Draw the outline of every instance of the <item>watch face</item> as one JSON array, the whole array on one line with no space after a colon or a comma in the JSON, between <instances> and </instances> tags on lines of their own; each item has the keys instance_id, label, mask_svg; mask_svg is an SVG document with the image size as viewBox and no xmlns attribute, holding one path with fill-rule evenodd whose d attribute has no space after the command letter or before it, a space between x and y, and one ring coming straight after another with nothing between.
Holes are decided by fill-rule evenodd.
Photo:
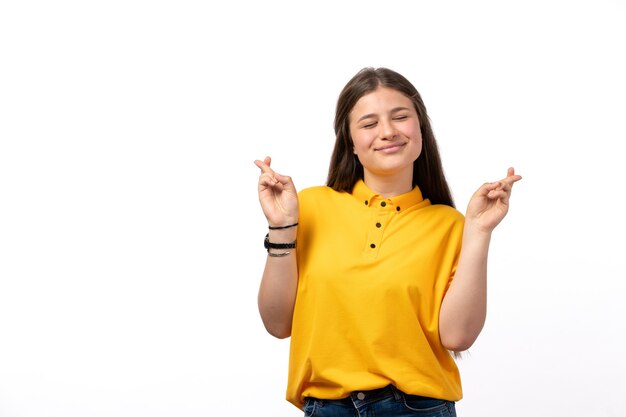
<instances>
[{"instance_id":1,"label":"watch face","mask_svg":"<svg viewBox=\"0 0 626 417\"><path fill-rule=\"evenodd\" d=\"M264 243L264 247L265 249L269 249L269 233L265 236Z\"/></svg>"}]
</instances>

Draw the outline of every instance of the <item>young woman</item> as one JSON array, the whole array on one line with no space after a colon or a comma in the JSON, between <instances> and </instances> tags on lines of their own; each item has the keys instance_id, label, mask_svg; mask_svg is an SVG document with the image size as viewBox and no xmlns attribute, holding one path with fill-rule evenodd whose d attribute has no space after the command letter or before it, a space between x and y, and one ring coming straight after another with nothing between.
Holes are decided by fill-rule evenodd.
<instances>
[{"instance_id":1,"label":"young woman","mask_svg":"<svg viewBox=\"0 0 626 417\"><path fill-rule=\"evenodd\" d=\"M305 412L305 416L455 416L454 402L462 398L461 381L452 353L467 350L479 335L486 317L486 280L488 252L492 231L507 214L512 185L522 178L510 167L504 179L482 185L471 198L464 216L455 209L425 106L417 90L404 76L385 68L366 68L358 72L343 89L337 103L335 123L336 140L326 186L310 187L298 193L291 178L272 171L270 158L254 161L261 171L258 187L261 206L270 226L265 241L268 256L259 291L259 310L267 332L282 339L291 336L291 347L287 399Z\"/></svg>"}]
</instances>

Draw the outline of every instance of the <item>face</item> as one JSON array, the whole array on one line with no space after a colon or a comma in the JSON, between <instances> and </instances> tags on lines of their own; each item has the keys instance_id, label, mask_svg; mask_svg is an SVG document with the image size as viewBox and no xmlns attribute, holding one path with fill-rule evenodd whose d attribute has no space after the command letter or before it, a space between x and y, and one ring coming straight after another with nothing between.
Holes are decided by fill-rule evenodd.
<instances>
[{"instance_id":1,"label":"face","mask_svg":"<svg viewBox=\"0 0 626 417\"><path fill-rule=\"evenodd\" d=\"M365 95L358 100L350 114L350 131L354 146L354 151L364 168L365 182L378 180L384 177L412 183L413 163L420 155L422 147L422 139L419 119L412 101L401 92L387 87L379 87L374 91Z\"/></svg>"}]
</instances>

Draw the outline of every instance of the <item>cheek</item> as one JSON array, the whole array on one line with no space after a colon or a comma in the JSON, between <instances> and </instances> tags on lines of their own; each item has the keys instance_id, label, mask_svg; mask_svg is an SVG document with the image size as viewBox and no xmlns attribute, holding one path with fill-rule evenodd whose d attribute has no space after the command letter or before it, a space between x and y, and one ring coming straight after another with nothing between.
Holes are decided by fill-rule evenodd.
<instances>
[{"instance_id":1,"label":"cheek","mask_svg":"<svg viewBox=\"0 0 626 417\"><path fill-rule=\"evenodd\" d=\"M411 129L411 131L406 131L407 136L410 138L411 145L416 158L419 157L422 152L423 148L423 142L421 132L418 126L417 129Z\"/></svg>"},{"instance_id":2,"label":"cheek","mask_svg":"<svg viewBox=\"0 0 626 417\"><path fill-rule=\"evenodd\" d=\"M359 153L358 152L361 148L361 140L360 136L353 134L351 134L352 141L353 147L353 153L355 154Z\"/></svg>"},{"instance_id":3,"label":"cheek","mask_svg":"<svg viewBox=\"0 0 626 417\"><path fill-rule=\"evenodd\" d=\"M422 143L422 136L420 128L418 124L417 126L414 126L411 132L411 137L413 141L421 147Z\"/></svg>"},{"instance_id":4,"label":"cheek","mask_svg":"<svg viewBox=\"0 0 626 417\"><path fill-rule=\"evenodd\" d=\"M361 141L356 140L355 142L354 140L354 153L357 154L364 154L368 149L368 148L367 144Z\"/></svg>"},{"instance_id":5,"label":"cheek","mask_svg":"<svg viewBox=\"0 0 626 417\"><path fill-rule=\"evenodd\" d=\"M420 149L421 151L423 143L421 135L418 135L415 140L415 143L416 147Z\"/></svg>"},{"instance_id":6,"label":"cheek","mask_svg":"<svg viewBox=\"0 0 626 417\"><path fill-rule=\"evenodd\" d=\"M359 134L352 135L353 146L355 153L362 150L367 150L370 146L373 140L373 136L362 132L357 133Z\"/></svg>"},{"instance_id":7,"label":"cheek","mask_svg":"<svg viewBox=\"0 0 626 417\"><path fill-rule=\"evenodd\" d=\"M419 123L415 123L408 129L407 133L410 137L421 142L422 137L421 133L421 129Z\"/></svg>"},{"instance_id":8,"label":"cheek","mask_svg":"<svg viewBox=\"0 0 626 417\"><path fill-rule=\"evenodd\" d=\"M417 135L419 136L414 140L415 146L414 144L415 152L415 159L420 158L418 157L422 154L423 148L423 144L421 135Z\"/></svg>"}]
</instances>

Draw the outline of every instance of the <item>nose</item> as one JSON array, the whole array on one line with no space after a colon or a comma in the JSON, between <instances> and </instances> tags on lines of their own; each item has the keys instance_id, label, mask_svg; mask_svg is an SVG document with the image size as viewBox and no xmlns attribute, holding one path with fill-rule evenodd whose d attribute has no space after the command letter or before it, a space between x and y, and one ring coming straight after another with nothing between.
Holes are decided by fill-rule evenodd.
<instances>
[{"instance_id":1,"label":"nose","mask_svg":"<svg viewBox=\"0 0 626 417\"><path fill-rule=\"evenodd\" d=\"M379 121L379 125L380 129L379 131L380 139L387 140L393 140L397 136L397 132L391 120L384 119Z\"/></svg>"}]
</instances>

